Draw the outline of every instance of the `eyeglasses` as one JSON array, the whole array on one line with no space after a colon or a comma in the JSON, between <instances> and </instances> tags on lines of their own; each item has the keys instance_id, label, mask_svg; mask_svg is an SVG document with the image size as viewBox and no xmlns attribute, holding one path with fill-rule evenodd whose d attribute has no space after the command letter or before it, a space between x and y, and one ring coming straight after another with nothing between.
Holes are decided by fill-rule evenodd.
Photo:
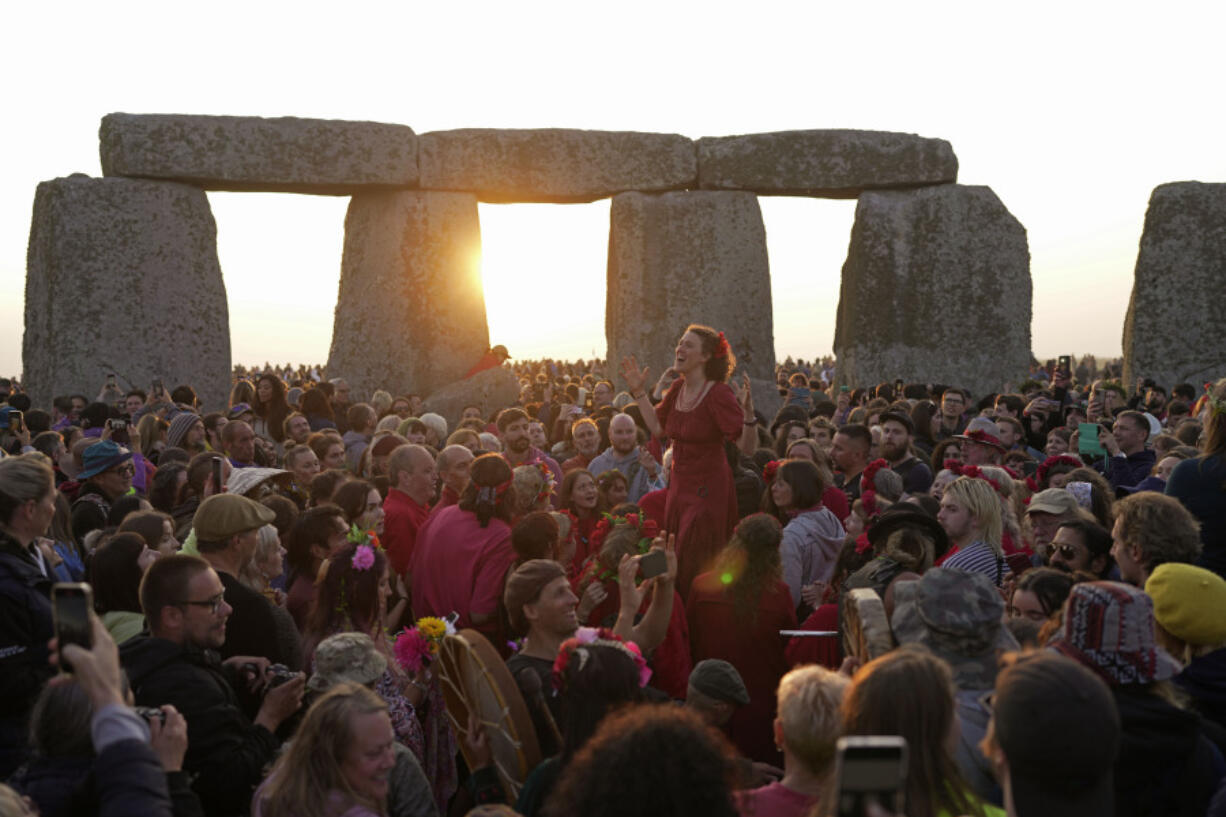
<instances>
[{"instance_id":1,"label":"eyeglasses","mask_svg":"<svg viewBox=\"0 0 1226 817\"><path fill-rule=\"evenodd\" d=\"M134 466L130 464L129 464L110 469L110 472L122 476L133 476L135 472Z\"/></svg>"},{"instance_id":2,"label":"eyeglasses","mask_svg":"<svg viewBox=\"0 0 1226 817\"><path fill-rule=\"evenodd\" d=\"M216 615L221 605L225 600L224 592L208 600L200 601L187 600L176 602L177 605L182 605L203 607L209 609L211 614Z\"/></svg>"},{"instance_id":3,"label":"eyeglasses","mask_svg":"<svg viewBox=\"0 0 1226 817\"><path fill-rule=\"evenodd\" d=\"M1073 560L1077 555L1077 550L1076 546L1068 544L1060 544L1052 543L1052 555L1059 554L1064 560Z\"/></svg>"}]
</instances>

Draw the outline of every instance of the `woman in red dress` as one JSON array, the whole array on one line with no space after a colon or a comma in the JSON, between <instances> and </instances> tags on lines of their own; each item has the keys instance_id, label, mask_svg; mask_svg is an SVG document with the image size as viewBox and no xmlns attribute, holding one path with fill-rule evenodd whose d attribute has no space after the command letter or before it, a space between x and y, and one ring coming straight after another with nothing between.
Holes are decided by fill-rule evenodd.
<instances>
[{"instance_id":1,"label":"woman in red dress","mask_svg":"<svg viewBox=\"0 0 1226 817\"><path fill-rule=\"evenodd\" d=\"M775 518L761 513L748 516L737 526L730 545L720 554L715 570L700 575L694 581L686 606L693 663L712 658L726 660L739 670L751 701L734 712L728 727L731 738L741 752L752 759L777 765L781 758L774 744L773 725L777 709L774 691L789 668L784 652L785 642L779 631L796 628L795 611L787 584L782 581L780 547L782 528Z\"/></svg>"},{"instance_id":2,"label":"woman in red dress","mask_svg":"<svg viewBox=\"0 0 1226 817\"><path fill-rule=\"evenodd\" d=\"M734 484L724 445L750 434L756 434L748 377L739 397L726 382L735 366L735 358L723 334L704 326L690 325L677 344L673 371L678 375L658 406L651 407L645 388L649 369L640 369L634 356L622 361L622 373L650 431L657 436L666 436L672 444L672 469L667 490L664 529L675 534L679 564L677 586L684 598L695 576L711 567L715 556L724 547L737 520L737 505Z\"/></svg>"}]
</instances>

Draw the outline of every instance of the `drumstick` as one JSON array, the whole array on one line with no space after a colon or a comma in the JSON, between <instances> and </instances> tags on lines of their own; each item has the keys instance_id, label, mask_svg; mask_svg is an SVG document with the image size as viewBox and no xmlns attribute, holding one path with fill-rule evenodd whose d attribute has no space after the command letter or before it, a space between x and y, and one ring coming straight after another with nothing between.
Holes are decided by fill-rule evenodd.
<instances>
[{"instance_id":1,"label":"drumstick","mask_svg":"<svg viewBox=\"0 0 1226 817\"><path fill-rule=\"evenodd\" d=\"M530 697L535 705L541 712L550 729L555 740L555 745L561 748L563 744L563 738L544 697L540 678L530 667L524 667L514 676L517 684L526 697Z\"/></svg>"}]
</instances>

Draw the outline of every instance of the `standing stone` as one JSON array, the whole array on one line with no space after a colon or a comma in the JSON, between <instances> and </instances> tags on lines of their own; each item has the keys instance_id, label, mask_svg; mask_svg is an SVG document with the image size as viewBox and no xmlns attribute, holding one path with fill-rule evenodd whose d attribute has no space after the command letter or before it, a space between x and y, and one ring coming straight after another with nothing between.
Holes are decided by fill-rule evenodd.
<instances>
[{"instance_id":1,"label":"standing stone","mask_svg":"<svg viewBox=\"0 0 1226 817\"><path fill-rule=\"evenodd\" d=\"M1132 293L1123 329L1124 383L1130 389L1139 377L1152 379L1169 389L1182 381L1197 385L1226 375L1226 234L1226 184L1181 182L1161 185L1151 195L1140 244Z\"/></svg>"},{"instance_id":2,"label":"standing stone","mask_svg":"<svg viewBox=\"0 0 1226 817\"><path fill-rule=\"evenodd\" d=\"M843 267L834 349L838 361L836 383L866 386L900 377L908 381L957 384L978 395L999 391L1006 382L1018 383L1025 377L1030 359L1031 287L1026 231L988 187L946 185L905 192L866 192L859 198L847 259Z\"/></svg>"},{"instance_id":3,"label":"standing stone","mask_svg":"<svg viewBox=\"0 0 1226 817\"><path fill-rule=\"evenodd\" d=\"M49 405L54 395L79 392L92 398L102 390L107 373L115 372L120 389L147 388L160 377L168 389L184 382L193 386L209 410L225 407L230 384L230 346L227 300L216 249L216 226L204 191L186 185L112 178L100 179L77 175L41 183L36 191L28 250L23 351L25 380L35 405Z\"/></svg>"},{"instance_id":4,"label":"standing stone","mask_svg":"<svg viewBox=\"0 0 1226 817\"><path fill-rule=\"evenodd\" d=\"M415 187L417 180L417 137L409 126L371 122L311 119L186 115L141 115L114 113L104 116L100 130L100 154L105 176L141 177L185 181L213 190L350 194L381 187Z\"/></svg>"},{"instance_id":5,"label":"standing stone","mask_svg":"<svg viewBox=\"0 0 1226 817\"><path fill-rule=\"evenodd\" d=\"M462 129L422 134L420 138L420 168L422 189L474 192L484 202L589 202L625 191L664 191L691 188L697 175L694 142L683 136L670 134L552 129Z\"/></svg>"},{"instance_id":6,"label":"standing stone","mask_svg":"<svg viewBox=\"0 0 1226 817\"><path fill-rule=\"evenodd\" d=\"M449 429L453 430L458 426L464 408L475 405L479 407L484 417L493 419L501 409L515 405L519 401L520 391L519 378L508 365L484 370L468 378L448 384L431 392L424 402L425 411L437 413L446 419Z\"/></svg>"},{"instance_id":7,"label":"standing stone","mask_svg":"<svg viewBox=\"0 0 1226 817\"><path fill-rule=\"evenodd\" d=\"M368 397L376 387L397 394L428 394L440 386L460 380L488 349L488 335L480 269L480 234L476 196L465 194L422 192L390 192L355 195L347 211L341 276L327 375L346 378L359 396Z\"/></svg>"},{"instance_id":8,"label":"standing stone","mask_svg":"<svg viewBox=\"0 0 1226 817\"><path fill-rule=\"evenodd\" d=\"M606 314L607 355L612 369L618 372L622 358L633 353L654 379L672 364L677 341L689 323L706 324L724 332L738 361L737 374L747 372L754 378L773 379L775 364L770 280L764 226L756 196L750 193L697 191L650 195L626 192L612 199Z\"/></svg>"},{"instance_id":9,"label":"standing stone","mask_svg":"<svg viewBox=\"0 0 1226 817\"><path fill-rule=\"evenodd\" d=\"M699 187L703 189L737 189L772 195L792 195L850 199L869 189L913 187L956 182L958 163L949 141L902 133L854 130L805 130L698 139Z\"/></svg>"}]
</instances>

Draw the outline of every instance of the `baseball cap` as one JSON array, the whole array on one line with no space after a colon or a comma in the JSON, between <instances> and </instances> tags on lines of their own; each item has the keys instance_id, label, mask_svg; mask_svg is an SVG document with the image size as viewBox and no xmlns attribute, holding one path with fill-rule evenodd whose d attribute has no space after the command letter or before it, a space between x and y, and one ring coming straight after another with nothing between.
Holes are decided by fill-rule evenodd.
<instances>
[{"instance_id":1,"label":"baseball cap","mask_svg":"<svg viewBox=\"0 0 1226 817\"><path fill-rule=\"evenodd\" d=\"M1079 508L1076 498L1068 491L1062 488L1049 488L1039 492L1033 496L1026 510L1027 515L1038 512L1060 516L1068 514L1075 515Z\"/></svg>"}]
</instances>

